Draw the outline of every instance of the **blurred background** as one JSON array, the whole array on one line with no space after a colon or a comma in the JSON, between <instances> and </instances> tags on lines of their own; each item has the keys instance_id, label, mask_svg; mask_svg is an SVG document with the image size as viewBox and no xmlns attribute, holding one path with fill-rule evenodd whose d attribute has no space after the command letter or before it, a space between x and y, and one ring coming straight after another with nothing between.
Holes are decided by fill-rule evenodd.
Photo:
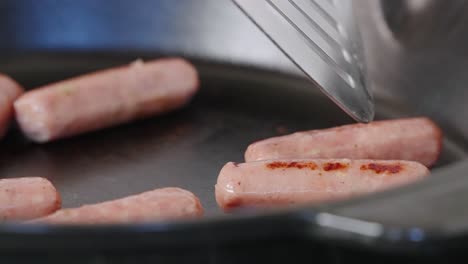
<instances>
[{"instance_id":1,"label":"blurred background","mask_svg":"<svg viewBox=\"0 0 468 264\"><path fill-rule=\"evenodd\" d=\"M119 0L112 1L102 0L85 0L81 1L63 0L21 0L17 1L1 1L0 6L0 50L28 51L41 49L58 50L144 50L157 51L163 53L177 53L235 63L252 63L274 68L291 68L292 64L284 56L243 14L230 0L156 0L141 0L137 1Z\"/></svg>"}]
</instances>

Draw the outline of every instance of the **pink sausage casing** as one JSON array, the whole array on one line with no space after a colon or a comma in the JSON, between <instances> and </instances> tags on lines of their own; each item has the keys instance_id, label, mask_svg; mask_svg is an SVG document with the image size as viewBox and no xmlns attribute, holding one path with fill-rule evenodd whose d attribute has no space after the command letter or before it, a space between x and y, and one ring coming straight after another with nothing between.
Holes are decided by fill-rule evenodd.
<instances>
[{"instance_id":1,"label":"pink sausage casing","mask_svg":"<svg viewBox=\"0 0 468 264\"><path fill-rule=\"evenodd\" d=\"M388 189L420 180L429 175L429 170L420 163L408 161L353 160L345 159L300 159L296 160L277 160L261 161L238 164L229 161L220 171L215 189L217 204L226 211L237 207L282 206L332 201Z\"/></svg>"},{"instance_id":2,"label":"pink sausage casing","mask_svg":"<svg viewBox=\"0 0 468 264\"><path fill-rule=\"evenodd\" d=\"M12 120L14 111L13 108L13 104L14 100L18 98L23 92L23 88L17 83L9 77L5 75L0 74L0 138L2 138L6 133Z\"/></svg>"},{"instance_id":3,"label":"pink sausage casing","mask_svg":"<svg viewBox=\"0 0 468 264\"><path fill-rule=\"evenodd\" d=\"M46 142L51 140L73 136L81 133L88 132L175 110L187 104L197 91L199 84L198 74L195 68L188 62L179 58L169 58L146 62L138 61L126 66L104 70L52 84L27 92L16 101L14 105L18 123L25 134L35 142Z\"/></svg>"},{"instance_id":4,"label":"pink sausage casing","mask_svg":"<svg viewBox=\"0 0 468 264\"><path fill-rule=\"evenodd\" d=\"M52 184L47 179L38 177L27 177L23 178L0 179L0 218L4 221L8 221L27 220L48 215L61 208L61 199L60 195Z\"/></svg>"},{"instance_id":5,"label":"pink sausage casing","mask_svg":"<svg viewBox=\"0 0 468 264\"><path fill-rule=\"evenodd\" d=\"M140 223L164 220L171 220L197 218L203 215L204 210L198 198L191 192L178 188L162 188L115 200L91 205L85 205L79 208L65 209L60 210L53 214L30 222L31 223L66 224L115 224Z\"/></svg>"},{"instance_id":6,"label":"pink sausage casing","mask_svg":"<svg viewBox=\"0 0 468 264\"><path fill-rule=\"evenodd\" d=\"M430 167L437 161L442 149L442 133L440 128L428 118L419 117L413 118L379 121L372 122L368 124L353 124L327 129L298 132L288 135L263 140L250 145L245 154L245 161L299 158L311 159L316 158L322 159L337 158L362 159L395 160L405 160L416 161Z\"/></svg>"}]
</instances>

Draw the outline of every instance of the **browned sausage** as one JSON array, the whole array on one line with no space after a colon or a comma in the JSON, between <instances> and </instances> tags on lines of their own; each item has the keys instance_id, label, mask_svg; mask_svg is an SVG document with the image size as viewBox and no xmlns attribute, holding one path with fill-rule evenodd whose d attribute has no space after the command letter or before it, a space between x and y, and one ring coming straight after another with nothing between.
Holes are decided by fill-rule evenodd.
<instances>
[{"instance_id":1,"label":"browned sausage","mask_svg":"<svg viewBox=\"0 0 468 264\"><path fill-rule=\"evenodd\" d=\"M38 177L32 177L30 178L22 178L0 179L0 218L5 221L27 220L48 215L61 208L61 199L59 194L53 185L46 179Z\"/></svg>"},{"instance_id":2,"label":"browned sausage","mask_svg":"<svg viewBox=\"0 0 468 264\"><path fill-rule=\"evenodd\" d=\"M0 74L0 138L4 136L8 129L10 124L13 117L13 104L14 100L20 96L23 92L23 88L17 83L9 77L4 75Z\"/></svg>"},{"instance_id":3,"label":"browned sausage","mask_svg":"<svg viewBox=\"0 0 468 264\"><path fill-rule=\"evenodd\" d=\"M91 205L87 205L77 208L60 210L53 214L30 222L31 223L68 224L114 224L137 223L149 222L163 220L170 220L196 218L203 215L203 208L198 198L191 192L178 188L162 188L115 200Z\"/></svg>"},{"instance_id":4,"label":"browned sausage","mask_svg":"<svg viewBox=\"0 0 468 264\"><path fill-rule=\"evenodd\" d=\"M16 117L21 128L28 137L37 142L46 142L112 126L130 121L160 114L180 108L189 102L198 89L199 83L197 71L190 63L182 59L172 58L156 60L144 63L140 61L135 62L130 65L96 72L45 86L26 93L15 102Z\"/></svg>"},{"instance_id":5,"label":"browned sausage","mask_svg":"<svg viewBox=\"0 0 468 264\"><path fill-rule=\"evenodd\" d=\"M331 201L374 192L399 186L420 180L429 174L429 170L420 163L408 161L378 161L374 160L322 159L303 159L299 160L269 160L238 164L230 162L223 167L220 173L215 187L217 204L226 211L236 207L251 206L282 206L292 204L304 204Z\"/></svg>"},{"instance_id":6,"label":"browned sausage","mask_svg":"<svg viewBox=\"0 0 468 264\"><path fill-rule=\"evenodd\" d=\"M442 144L442 130L428 118L408 118L395 120L377 121L367 124L352 124L328 129L299 132L283 136L268 139L251 144L245 154L245 160L250 161L274 159L305 158L309 159L316 158L326 159L332 158L395 160L407 160L416 161L430 167L436 162L441 152Z\"/></svg>"}]
</instances>

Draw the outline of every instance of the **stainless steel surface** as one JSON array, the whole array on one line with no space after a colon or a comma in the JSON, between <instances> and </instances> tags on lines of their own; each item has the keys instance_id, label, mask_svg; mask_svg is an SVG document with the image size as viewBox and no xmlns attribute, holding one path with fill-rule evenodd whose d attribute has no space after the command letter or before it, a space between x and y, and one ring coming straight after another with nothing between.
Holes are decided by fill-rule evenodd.
<instances>
[{"instance_id":1,"label":"stainless steel surface","mask_svg":"<svg viewBox=\"0 0 468 264\"><path fill-rule=\"evenodd\" d=\"M446 42L448 37L457 31L459 27L463 27L466 20L466 13L468 10L468 3L463 0L442 1L438 0L393 0L395 1L380 0L381 10L384 19L395 38L403 44L407 46L423 48L440 44Z\"/></svg>"},{"instance_id":2,"label":"stainless steel surface","mask_svg":"<svg viewBox=\"0 0 468 264\"><path fill-rule=\"evenodd\" d=\"M369 90L362 49L362 45L354 14L352 1L298 0L267 0L261 1L233 0L252 20L313 82L311 86L319 88L348 114L359 122L371 122L374 117L374 110L373 99Z\"/></svg>"},{"instance_id":3,"label":"stainless steel surface","mask_svg":"<svg viewBox=\"0 0 468 264\"><path fill-rule=\"evenodd\" d=\"M429 116L442 126L445 135L453 139L458 147L464 149L468 146L468 124L466 120L468 116L468 51L468 1L402 1L414 4L418 2L427 5L417 13L403 5L387 3L383 1L364 0L356 1L359 20L363 30L363 38L366 49L369 73L372 77L377 97L398 103L393 109L402 109L399 116L408 116L404 111L419 115ZM463 204L466 200L468 176L467 171L467 155L462 155L459 161L435 171L430 179L417 187L404 188L384 195L379 195L370 200L356 202L336 209L336 213L345 216L393 225L413 227L432 228L458 236L466 235L468 218ZM406 19L399 20L393 16L396 21L390 22L387 17L389 13L394 14L402 14ZM388 10L388 5L393 5L394 10Z\"/></svg>"},{"instance_id":4,"label":"stainless steel surface","mask_svg":"<svg viewBox=\"0 0 468 264\"><path fill-rule=\"evenodd\" d=\"M362 32L366 55L368 71L371 78L376 96L399 102L407 107L409 111L422 115L429 116L445 127L450 128L445 132L458 139L458 145L467 146L468 124L465 120L468 116L467 106L468 96L468 76L466 72L468 65L468 15L468 1L449 1L454 4L464 2L464 7L458 10L466 15L459 16L450 23L445 23L444 29L437 30L437 40L424 39L414 42L412 36L417 36L419 31L431 32L430 28L424 28L433 24L420 24L420 27L413 29L405 28L412 34L398 35L398 30L386 22L382 6L380 1L365 0L356 2L356 10Z\"/></svg>"}]
</instances>

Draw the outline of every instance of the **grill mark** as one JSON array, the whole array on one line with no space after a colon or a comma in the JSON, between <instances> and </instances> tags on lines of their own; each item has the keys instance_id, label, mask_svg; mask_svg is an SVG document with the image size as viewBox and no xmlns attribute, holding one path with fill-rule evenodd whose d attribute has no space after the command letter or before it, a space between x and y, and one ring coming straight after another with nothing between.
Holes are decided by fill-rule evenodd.
<instances>
[{"instance_id":1,"label":"grill mark","mask_svg":"<svg viewBox=\"0 0 468 264\"><path fill-rule=\"evenodd\" d=\"M277 162L273 162L266 164L266 167L270 169L284 169L288 168L305 169L315 170L318 167L316 163L312 162L287 162L275 161Z\"/></svg>"},{"instance_id":2,"label":"grill mark","mask_svg":"<svg viewBox=\"0 0 468 264\"><path fill-rule=\"evenodd\" d=\"M371 170L377 173L378 174L384 173L388 173L395 174L401 172L403 169L402 165L398 164L389 164L391 165L374 163L370 163L366 165L362 165L360 169L363 170Z\"/></svg>"},{"instance_id":3,"label":"grill mark","mask_svg":"<svg viewBox=\"0 0 468 264\"><path fill-rule=\"evenodd\" d=\"M323 170L328 171L340 170L347 169L349 166L349 164L342 163L338 162L333 163L329 162L331 163L325 163L323 166Z\"/></svg>"}]
</instances>

